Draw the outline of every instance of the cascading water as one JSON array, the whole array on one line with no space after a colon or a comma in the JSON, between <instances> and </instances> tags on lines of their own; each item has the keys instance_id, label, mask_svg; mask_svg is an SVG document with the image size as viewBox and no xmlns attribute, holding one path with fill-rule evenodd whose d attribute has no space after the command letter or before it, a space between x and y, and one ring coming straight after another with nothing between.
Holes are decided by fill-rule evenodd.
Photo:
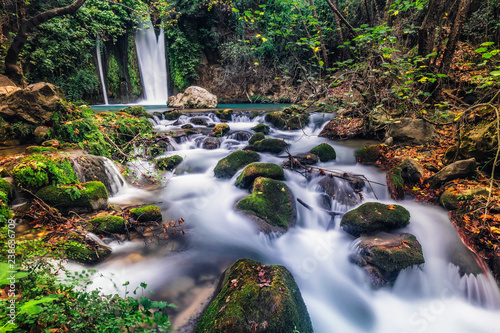
<instances>
[{"instance_id":1,"label":"cascading water","mask_svg":"<svg viewBox=\"0 0 500 333\"><path fill-rule=\"evenodd\" d=\"M136 47L145 99L144 104L154 104L165 105L168 98L167 73L166 65L165 40L163 29L160 29L158 37L152 27L146 27L142 21L135 35L135 39Z\"/></svg>"},{"instance_id":2,"label":"cascading water","mask_svg":"<svg viewBox=\"0 0 500 333\"><path fill-rule=\"evenodd\" d=\"M500 292L490 273L477 275L469 274L461 276L458 269L451 262L452 249L463 246L443 209L409 201L399 202L411 212L411 223L400 231L413 233L422 245L426 263L401 272L393 287L374 290L369 287L363 270L349 261L350 255L356 251L357 241L339 227L340 217L328 213L321 204L326 186L318 185L319 178L315 177L309 180L291 170L285 170L286 182L296 197L311 206L312 210L297 204L298 218L297 225L282 235L260 233L250 219L234 210L234 203L249 193L234 186L238 173L230 181L214 178L213 171L218 161L234 150L244 148L248 142L229 139L231 132L222 140L220 149L207 150L197 147L194 141L203 139L203 134L192 135L175 144L175 152L167 151L167 155L180 154L184 159L175 172L169 172L169 181L165 189L155 194L154 199L163 203L163 214L170 219L184 218L189 246L182 251L170 252L161 249L145 251L142 261L129 262L125 266L117 260L105 262L97 267L99 271L114 273L114 283L129 281L134 286L145 280L160 299L176 304L179 309L170 316L175 327L180 327L187 323L194 310L210 296L221 273L237 259L247 257L268 264L285 265L295 277L317 333L346 332L402 333L419 332L494 332L499 324ZM353 151L365 142L334 142L316 136L330 116L312 114L309 126L303 131L285 131L271 130L270 137L284 139L291 144L289 150L291 154L306 152L320 143L327 142L335 147L337 160L318 163L321 168L365 175L368 179L385 184L385 173L379 169L356 164ZM363 201L379 201L393 204L385 187L374 185L373 192L368 186L363 189ZM238 118L239 122L229 123L232 131L252 132L251 128L265 120L262 116L252 119ZM156 119L155 130L166 132L178 129L174 122ZM329 209L343 212L354 207L351 201L334 200ZM262 153L260 162L281 164L284 158L274 155ZM138 248L115 245L114 249L137 256ZM230 145L223 145L228 140L237 141ZM342 189L343 184L336 182L335 187ZM190 117L186 115L185 123L190 123ZM344 195L353 194L344 188ZM99 281L102 287L107 287L104 281Z\"/></svg>"},{"instance_id":3,"label":"cascading water","mask_svg":"<svg viewBox=\"0 0 500 333\"><path fill-rule=\"evenodd\" d=\"M98 66L99 68L99 73L102 89L104 100L105 105L108 105L108 99L103 70L101 56L100 43L99 38L97 38L96 49Z\"/></svg>"}]
</instances>

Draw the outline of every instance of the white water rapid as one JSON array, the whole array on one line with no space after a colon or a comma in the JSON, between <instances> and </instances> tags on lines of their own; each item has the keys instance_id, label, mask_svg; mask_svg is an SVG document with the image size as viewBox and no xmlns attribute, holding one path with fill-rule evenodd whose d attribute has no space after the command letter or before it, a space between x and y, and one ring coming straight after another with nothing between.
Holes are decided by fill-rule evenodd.
<instances>
[{"instance_id":1,"label":"white water rapid","mask_svg":"<svg viewBox=\"0 0 500 333\"><path fill-rule=\"evenodd\" d=\"M356 251L356 240L339 228L340 217L333 218L318 207L322 194L318 189L318 177L308 180L296 172L285 170L286 182L296 197L314 207L311 211L297 203L298 224L280 236L260 233L253 222L233 209L235 201L249 194L247 190L238 189L234 186L237 174L230 180L216 179L213 170L219 160L235 150L247 146L245 135L229 134L221 140L220 148L212 150L200 149L198 142L207 139L203 134L197 134L177 140L165 155L181 155L184 160L175 171L167 173L168 182L165 188L146 197L132 193L114 202L133 199L137 205L141 202L160 202L165 222L183 217L187 234L173 252L170 247L149 247L146 251L141 241L122 244L112 243L114 253L111 259L95 267L101 273L113 273L113 283L119 284L129 280L133 287L144 281L156 292L152 296L178 305L170 317L176 329L182 326L211 293L220 274L236 260L245 257L260 261L265 264L278 264L286 266L295 277L309 312L316 333L342 332L347 333L391 333L446 332L461 333L500 332L500 292L491 275L459 275L458 268L451 264L452 249L462 246L459 239L444 210L407 200L399 203L411 212L411 224L400 231L413 233L422 245L426 264L401 272L393 287L374 290L369 287L363 270L349 261L349 256ZM312 114L309 126L303 131L284 131L272 130L269 137L285 139L291 146L290 153L306 152L322 142L329 142L337 152L337 160L318 164L323 168L365 175L370 180L385 183L385 173L377 168L356 164L353 151L365 143L358 141L332 141L316 136L331 115ZM385 187L373 184L375 193L368 187L363 189L363 201L379 201L393 204ZM249 129L264 121L262 116L251 120L244 115L229 123L231 131L254 132ZM177 129L176 122L155 118L155 130L166 132ZM284 158L261 152L261 162L281 164ZM354 207L333 202L334 210L345 211ZM99 279L96 284L111 291L111 282ZM178 123L190 123L190 116L184 116ZM212 115L205 119L218 124L218 119Z\"/></svg>"},{"instance_id":2,"label":"white water rapid","mask_svg":"<svg viewBox=\"0 0 500 333\"><path fill-rule=\"evenodd\" d=\"M140 70L143 86L145 99L142 104L150 104L165 105L168 98L167 76L165 46L165 39L163 29L161 29L157 37L155 31L152 27L147 27L145 23L141 22L139 28L135 34L135 41Z\"/></svg>"},{"instance_id":3,"label":"white water rapid","mask_svg":"<svg viewBox=\"0 0 500 333\"><path fill-rule=\"evenodd\" d=\"M100 81L101 83L104 100L105 105L108 105L108 99L103 70L102 63L101 54L100 43L99 38L97 39L96 48L97 59L99 70Z\"/></svg>"}]
</instances>

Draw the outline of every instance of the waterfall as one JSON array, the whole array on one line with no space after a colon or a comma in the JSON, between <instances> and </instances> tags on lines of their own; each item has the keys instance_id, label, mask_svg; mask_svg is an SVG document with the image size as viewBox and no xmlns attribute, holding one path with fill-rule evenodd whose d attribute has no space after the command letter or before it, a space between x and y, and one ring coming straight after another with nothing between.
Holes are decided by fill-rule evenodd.
<instances>
[{"instance_id":1,"label":"waterfall","mask_svg":"<svg viewBox=\"0 0 500 333\"><path fill-rule=\"evenodd\" d=\"M165 104L168 98L167 75L165 49L165 42L163 30L161 28L157 38L154 28L149 27L145 27L143 22L140 22L139 28L135 34L135 39L140 71L144 90L145 103L150 104Z\"/></svg>"},{"instance_id":2,"label":"waterfall","mask_svg":"<svg viewBox=\"0 0 500 333\"><path fill-rule=\"evenodd\" d=\"M104 162L105 172L108 177L109 177L109 181L111 190L111 195L117 195L124 186L125 188L127 184L125 180L114 163L109 159L105 157L102 157L102 158Z\"/></svg>"},{"instance_id":3,"label":"waterfall","mask_svg":"<svg viewBox=\"0 0 500 333\"><path fill-rule=\"evenodd\" d=\"M99 37L97 39L96 47L97 59L99 70L100 79L104 98L105 105L108 105L108 99L103 70L101 56L100 44Z\"/></svg>"}]
</instances>

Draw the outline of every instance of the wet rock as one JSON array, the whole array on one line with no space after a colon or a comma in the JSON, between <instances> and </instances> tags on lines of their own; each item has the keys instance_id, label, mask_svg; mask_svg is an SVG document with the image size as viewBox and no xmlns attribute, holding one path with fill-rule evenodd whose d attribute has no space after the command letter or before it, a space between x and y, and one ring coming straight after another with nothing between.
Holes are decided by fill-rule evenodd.
<instances>
[{"instance_id":1,"label":"wet rock","mask_svg":"<svg viewBox=\"0 0 500 333\"><path fill-rule=\"evenodd\" d=\"M134 220L141 222L158 222L162 220L162 215L160 210L158 206L152 205L148 205L142 207L130 209L130 214Z\"/></svg>"},{"instance_id":2,"label":"wet rock","mask_svg":"<svg viewBox=\"0 0 500 333\"><path fill-rule=\"evenodd\" d=\"M177 110L172 110L163 113L164 119L169 120L175 120L179 118L182 114L183 113Z\"/></svg>"},{"instance_id":3,"label":"wet rock","mask_svg":"<svg viewBox=\"0 0 500 333\"><path fill-rule=\"evenodd\" d=\"M220 142L218 138L211 137L204 139L202 146L203 149L211 150L216 149L220 146Z\"/></svg>"},{"instance_id":4,"label":"wet rock","mask_svg":"<svg viewBox=\"0 0 500 333\"><path fill-rule=\"evenodd\" d=\"M153 115L149 114L144 107L145 106L136 105L132 105L134 106L129 106L122 109L118 112L126 113L127 115L131 115L138 116L146 118L153 118Z\"/></svg>"},{"instance_id":5,"label":"wet rock","mask_svg":"<svg viewBox=\"0 0 500 333\"><path fill-rule=\"evenodd\" d=\"M185 124L180 127L183 129L192 129L195 127L191 124Z\"/></svg>"},{"instance_id":6,"label":"wet rock","mask_svg":"<svg viewBox=\"0 0 500 333\"><path fill-rule=\"evenodd\" d=\"M334 177L324 176L318 183L328 195L338 202L343 205L351 206L355 206L361 202L361 198L359 194L354 192L354 189L348 181Z\"/></svg>"},{"instance_id":7,"label":"wet rock","mask_svg":"<svg viewBox=\"0 0 500 333\"><path fill-rule=\"evenodd\" d=\"M258 132L251 137L248 142L251 146L252 145L257 142L265 139L265 135L263 133L259 132Z\"/></svg>"},{"instance_id":8,"label":"wet rock","mask_svg":"<svg viewBox=\"0 0 500 333\"><path fill-rule=\"evenodd\" d=\"M319 161L319 160L318 156L312 153L302 153L300 154L294 155L294 158L299 162L302 164L311 165L317 164Z\"/></svg>"},{"instance_id":9,"label":"wet rock","mask_svg":"<svg viewBox=\"0 0 500 333\"><path fill-rule=\"evenodd\" d=\"M221 110L217 110L213 113L222 121L230 121L232 120L233 110L231 109L227 109L220 111Z\"/></svg>"},{"instance_id":10,"label":"wet rock","mask_svg":"<svg viewBox=\"0 0 500 333\"><path fill-rule=\"evenodd\" d=\"M436 188L449 181L460 178L465 178L474 175L476 172L476 161L473 157L472 159L463 160L455 162L445 167L441 170L429 178L425 180L424 184L429 184L431 187Z\"/></svg>"},{"instance_id":11,"label":"wet rock","mask_svg":"<svg viewBox=\"0 0 500 333\"><path fill-rule=\"evenodd\" d=\"M50 147L59 148L60 146L60 144L58 140L56 139L50 139L52 140L43 141L41 145L45 147Z\"/></svg>"},{"instance_id":12,"label":"wet rock","mask_svg":"<svg viewBox=\"0 0 500 333\"><path fill-rule=\"evenodd\" d=\"M399 164L388 172L386 176L387 180L388 189L391 195L394 200L403 200L405 195L405 187L412 187L420 182L424 174L424 169L414 160L410 158L406 158Z\"/></svg>"},{"instance_id":13,"label":"wet rock","mask_svg":"<svg viewBox=\"0 0 500 333\"><path fill-rule=\"evenodd\" d=\"M394 283L401 270L417 265L425 264L425 260L422 252L422 248L415 236L408 233L392 234L382 233L378 233L370 236L365 235L361 237L359 245L360 250L359 255L355 255L350 259L360 266L364 268L368 276L370 283L373 287L382 287Z\"/></svg>"},{"instance_id":14,"label":"wet rock","mask_svg":"<svg viewBox=\"0 0 500 333\"><path fill-rule=\"evenodd\" d=\"M103 157L91 155L84 155L79 157L74 160L73 164L73 168L78 171L78 177L81 182L92 181L99 181L103 183L107 189L108 193L113 193L113 181L112 177L106 167L105 160Z\"/></svg>"},{"instance_id":15,"label":"wet rock","mask_svg":"<svg viewBox=\"0 0 500 333\"><path fill-rule=\"evenodd\" d=\"M169 97L167 103L169 107L180 108L190 108L194 109L201 108L216 108L218 103L216 96L210 93L205 89L197 86L191 86L186 89L184 93L180 93L174 96Z\"/></svg>"},{"instance_id":16,"label":"wet rock","mask_svg":"<svg viewBox=\"0 0 500 333\"><path fill-rule=\"evenodd\" d=\"M51 128L46 126L37 126L34 131L35 141L37 144L41 144L43 142L47 140L49 131L51 130Z\"/></svg>"},{"instance_id":17,"label":"wet rock","mask_svg":"<svg viewBox=\"0 0 500 333\"><path fill-rule=\"evenodd\" d=\"M176 155L172 156L163 158L155 159L154 162L158 169L167 171L171 171L172 170L180 164L183 160L183 158L179 155Z\"/></svg>"},{"instance_id":18,"label":"wet rock","mask_svg":"<svg viewBox=\"0 0 500 333\"><path fill-rule=\"evenodd\" d=\"M270 130L270 127L264 124L259 124L250 129L256 132L265 134L265 135L269 134Z\"/></svg>"},{"instance_id":19,"label":"wet rock","mask_svg":"<svg viewBox=\"0 0 500 333\"><path fill-rule=\"evenodd\" d=\"M239 150L232 153L218 162L214 170L215 176L218 178L230 178L234 176L239 169L248 164L259 161L260 157L258 153L252 151L244 150Z\"/></svg>"},{"instance_id":20,"label":"wet rock","mask_svg":"<svg viewBox=\"0 0 500 333\"><path fill-rule=\"evenodd\" d=\"M36 196L42 198L49 205L63 211L74 211L78 213L83 212L90 212L106 208L107 207L108 193L103 183L98 181L93 181L80 184L77 188L75 185L61 185L57 186L51 185L47 186L36 192Z\"/></svg>"},{"instance_id":21,"label":"wet rock","mask_svg":"<svg viewBox=\"0 0 500 333\"><path fill-rule=\"evenodd\" d=\"M372 234L381 231L388 231L404 227L408 225L410 220L410 213L403 207L399 205L387 205L376 202L368 202L344 214L341 220L340 225L344 231L358 238L362 234Z\"/></svg>"},{"instance_id":22,"label":"wet rock","mask_svg":"<svg viewBox=\"0 0 500 333\"><path fill-rule=\"evenodd\" d=\"M358 149L355 151L355 155L357 163L363 164L367 165L376 164L382 156L383 151L381 146L379 145L370 145L368 146L362 147Z\"/></svg>"},{"instance_id":23,"label":"wet rock","mask_svg":"<svg viewBox=\"0 0 500 333\"><path fill-rule=\"evenodd\" d=\"M265 121L271 123L275 127L282 130L294 130L304 128L309 122L309 113L299 106L293 105L286 108L282 111L271 112L265 115Z\"/></svg>"},{"instance_id":24,"label":"wet rock","mask_svg":"<svg viewBox=\"0 0 500 333\"><path fill-rule=\"evenodd\" d=\"M194 117L190 119L190 122L195 125L202 126L207 126L207 123L205 119L200 117Z\"/></svg>"},{"instance_id":25,"label":"wet rock","mask_svg":"<svg viewBox=\"0 0 500 333\"><path fill-rule=\"evenodd\" d=\"M267 232L283 232L296 223L296 207L292 192L283 182L272 179L262 177L258 177L254 182L252 194L238 201L235 208L255 218L259 225L260 230Z\"/></svg>"},{"instance_id":26,"label":"wet rock","mask_svg":"<svg viewBox=\"0 0 500 333\"><path fill-rule=\"evenodd\" d=\"M277 265L265 265L249 259L240 259L224 272L217 288L217 292L207 308L196 324L195 333L210 332L253 332L257 333L272 332L289 332L312 333L313 329L310 318L298 287L293 277L285 267Z\"/></svg>"},{"instance_id":27,"label":"wet rock","mask_svg":"<svg viewBox=\"0 0 500 333\"><path fill-rule=\"evenodd\" d=\"M323 162L327 162L336 159L336 153L333 147L327 143L323 143L319 145L310 150L310 152L318 156L320 161Z\"/></svg>"},{"instance_id":28,"label":"wet rock","mask_svg":"<svg viewBox=\"0 0 500 333\"><path fill-rule=\"evenodd\" d=\"M460 190L455 187L451 187L446 189L442 194L440 198L440 202L443 207L449 210L455 210L459 208L461 204L466 203L477 197L482 196L487 198L489 194L489 188L485 187L480 187L469 189L460 189Z\"/></svg>"},{"instance_id":29,"label":"wet rock","mask_svg":"<svg viewBox=\"0 0 500 333\"><path fill-rule=\"evenodd\" d=\"M252 135L251 133L244 131L237 131L229 134L229 138L239 141L246 141L250 139Z\"/></svg>"},{"instance_id":30,"label":"wet rock","mask_svg":"<svg viewBox=\"0 0 500 333\"><path fill-rule=\"evenodd\" d=\"M265 139L258 141L246 147L245 149L260 152L267 152L275 154L278 154L282 152L288 145L284 140L276 139Z\"/></svg>"},{"instance_id":31,"label":"wet rock","mask_svg":"<svg viewBox=\"0 0 500 333\"><path fill-rule=\"evenodd\" d=\"M222 124L218 124L213 128L212 133L213 136L219 138L225 136L230 130L230 126L224 123L220 123Z\"/></svg>"},{"instance_id":32,"label":"wet rock","mask_svg":"<svg viewBox=\"0 0 500 333\"><path fill-rule=\"evenodd\" d=\"M73 235L70 239L66 245L65 251L68 258L73 261L84 264L96 264L103 261L110 256L111 252L111 248L102 244L94 244L90 245L88 241L84 239L84 236L80 235Z\"/></svg>"},{"instance_id":33,"label":"wet rock","mask_svg":"<svg viewBox=\"0 0 500 333\"><path fill-rule=\"evenodd\" d=\"M250 188L254 180L258 177L263 177L270 178L278 180L284 180L285 178L284 172L282 168L276 164L268 163L252 163L247 165L243 171L238 178L235 185L241 188Z\"/></svg>"},{"instance_id":34,"label":"wet rock","mask_svg":"<svg viewBox=\"0 0 500 333\"><path fill-rule=\"evenodd\" d=\"M400 144L413 144L420 145L428 142L432 140L436 134L434 126L422 119L398 118L392 123L388 127L387 136L393 138L395 143Z\"/></svg>"},{"instance_id":35,"label":"wet rock","mask_svg":"<svg viewBox=\"0 0 500 333\"><path fill-rule=\"evenodd\" d=\"M357 118L351 119L351 116L347 117L346 116L342 117L336 117L329 121L329 122L322 130L318 136L334 140L341 140L361 138L367 138L367 133L363 119Z\"/></svg>"},{"instance_id":36,"label":"wet rock","mask_svg":"<svg viewBox=\"0 0 500 333\"><path fill-rule=\"evenodd\" d=\"M105 216L101 217L94 218L88 221L92 225L92 229L91 231L97 234L120 233L125 233L125 222L122 216Z\"/></svg>"}]
</instances>

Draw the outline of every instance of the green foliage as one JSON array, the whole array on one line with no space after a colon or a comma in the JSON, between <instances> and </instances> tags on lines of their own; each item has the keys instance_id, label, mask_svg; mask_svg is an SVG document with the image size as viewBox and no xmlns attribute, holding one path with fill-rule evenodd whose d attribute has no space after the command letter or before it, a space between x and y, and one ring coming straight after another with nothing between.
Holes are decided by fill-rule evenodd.
<instances>
[{"instance_id":1,"label":"green foliage","mask_svg":"<svg viewBox=\"0 0 500 333\"><path fill-rule=\"evenodd\" d=\"M131 209L130 212L131 216L138 221L144 222L155 221L161 221L162 219L162 215L160 210L158 206L152 205L147 205L145 206Z\"/></svg>"},{"instance_id":2,"label":"green foliage","mask_svg":"<svg viewBox=\"0 0 500 333\"><path fill-rule=\"evenodd\" d=\"M110 90L112 92L111 97L115 98L117 97L117 93L120 92L120 85L122 81L121 82L120 75L120 71L118 63L114 55L112 53L109 58L107 77L107 83L106 88Z\"/></svg>"},{"instance_id":3,"label":"green foliage","mask_svg":"<svg viewBox=\"0 0 500 333\"><path fill-rule=\"evenodd\" d=\"M170 29L166 31L166 35L169 40L169 46L168 50L170 62L170 74L176 87L180 89L183 89L189 86L193 80L197 79L197 67L201 65L201 45L187 38L185 33L178 29Z\"/></svg>"}]
</instances>

